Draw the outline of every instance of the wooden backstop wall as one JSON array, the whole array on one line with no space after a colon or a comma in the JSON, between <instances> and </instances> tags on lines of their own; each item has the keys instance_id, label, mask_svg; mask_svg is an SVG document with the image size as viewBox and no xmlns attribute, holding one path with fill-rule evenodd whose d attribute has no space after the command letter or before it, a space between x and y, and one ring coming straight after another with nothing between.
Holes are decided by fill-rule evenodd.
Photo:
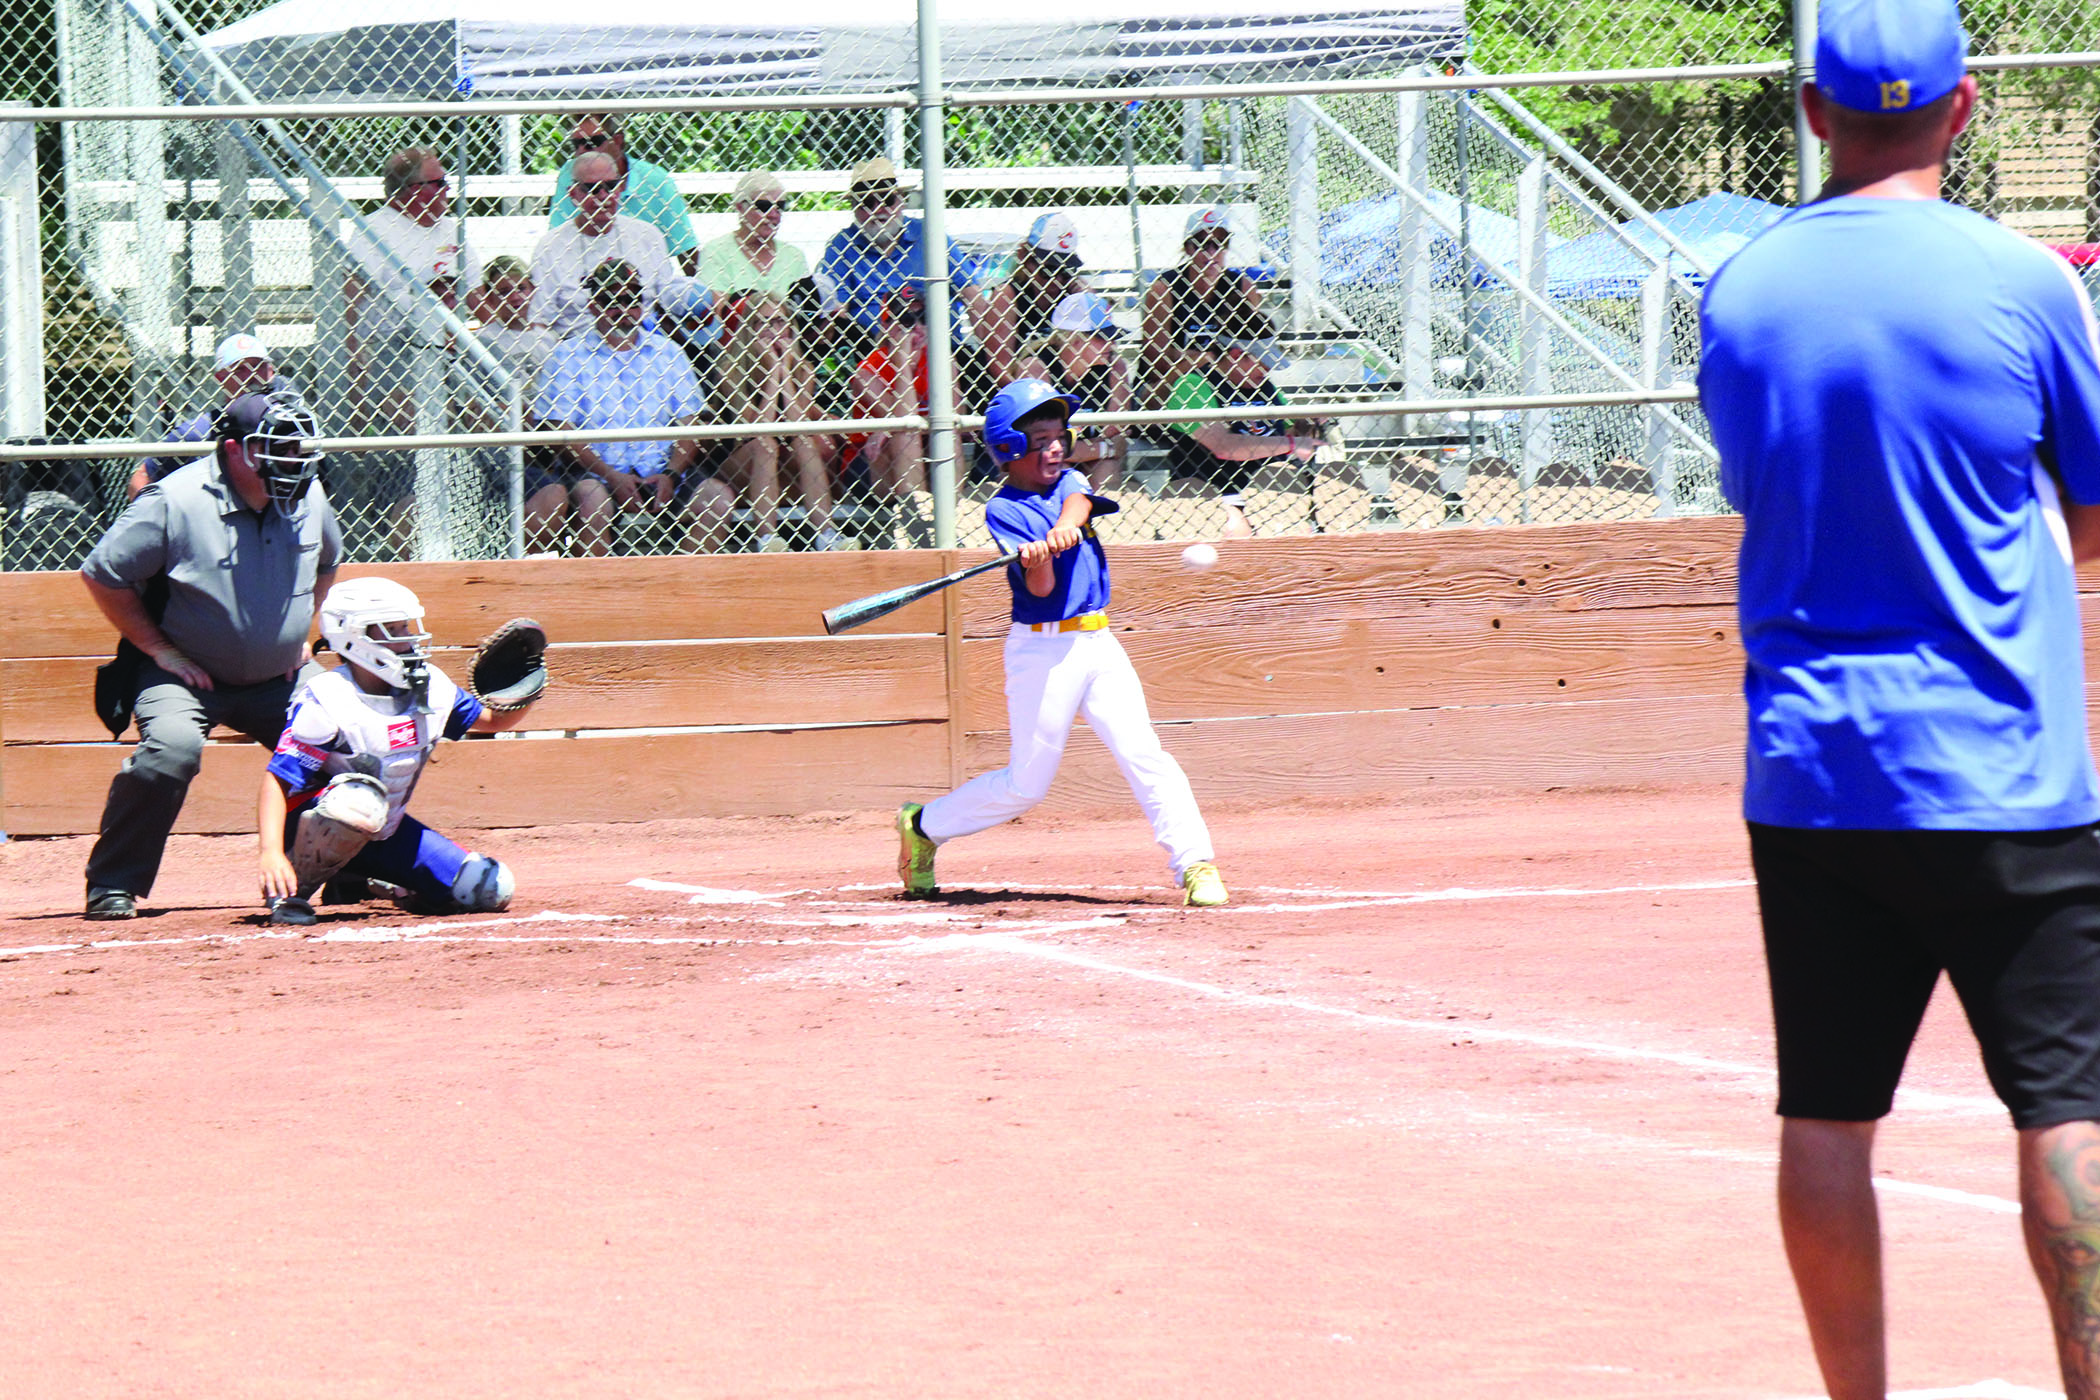
<instances>
[{"instance_id":1,"label":"wooden backstop wall","mask_svg":"<svg viewBox=\"0 0 2100 1400\"><path fill-rule=\"evenodd\" d=\"M1230 543L1214 571L1189 573L1170 544L1112 549L1115 627L1144 681L1154 718L1206 801L1360 798L1425 785L1519 789L1727 779L1740 772L1740 657L1733 613L1734 519L1271 539ZM399 579L423 598L440 664L458 678L472 643L510 615L535 615L549 628L554 684L529 721L534 735L442 745L417 795L418 814L441 826L494 826L882 808L930 795L1006 757L1000 646L1006 630L1006 585L992 574L840 638L822 635L822 608L984 557L966 552L526 561L351 567ZM108 781L130 746L111 742L90 711L91 675L115 641L75 574L0 574L0 829L14 836L94 831ZM262 752L249 742L214 742L182 816L182 831L249 831ZM1051 804L1094 809L1130 800L1106 753L1083 727L1076 732Z\"/></svg>"}]
</instances>

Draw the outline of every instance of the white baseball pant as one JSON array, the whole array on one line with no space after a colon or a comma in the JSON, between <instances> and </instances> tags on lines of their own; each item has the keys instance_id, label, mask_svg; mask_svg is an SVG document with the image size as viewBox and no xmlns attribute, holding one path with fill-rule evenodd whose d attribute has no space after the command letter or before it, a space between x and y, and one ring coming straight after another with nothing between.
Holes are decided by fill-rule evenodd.
<instances>
[{"instance_id":1,"label":"white baseball pant","mask_svg":"<svg viewBox=\"0 0 2100 1400\"><path fill-rule=\"evenodd\" d=\"M1004 659L1011 742L1009 765L975 777L954 791L925 805L919 820L922 832L937 844L974 833L1020 816L1045 798L1059 765L1076 715L1082 715L1111 752L1148 819L1177 881L1190 863L1213 860L1213 846L1183 769L1158 741L1138 677L1119 641L1109 629L1042 634L1016 623L1005 642Z\"/></svg>"}]
</instances>

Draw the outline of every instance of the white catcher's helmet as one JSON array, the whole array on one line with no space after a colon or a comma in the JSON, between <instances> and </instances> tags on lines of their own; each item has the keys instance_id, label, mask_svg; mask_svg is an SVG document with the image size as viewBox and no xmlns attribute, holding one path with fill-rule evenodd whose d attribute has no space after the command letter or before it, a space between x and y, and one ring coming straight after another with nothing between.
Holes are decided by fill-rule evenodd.
<instances>
[{"instance_id":1,"label":"white catcher's helmet","mask_svg":"<svg viewBox=\"0 0 2100 1400\"><path fill-rule=\"evenodd\" d=\"M320 613L320 630L331 650L374 674L395 690L411 689L415 674L427 666L429 633L421 628L425 611L412 590L385 578L369 577L338 581L325 596ZM401 651L387 643L410 642L409 650ZM371 634L378 627L383 636Z\"/></svg>"}]
</instances>

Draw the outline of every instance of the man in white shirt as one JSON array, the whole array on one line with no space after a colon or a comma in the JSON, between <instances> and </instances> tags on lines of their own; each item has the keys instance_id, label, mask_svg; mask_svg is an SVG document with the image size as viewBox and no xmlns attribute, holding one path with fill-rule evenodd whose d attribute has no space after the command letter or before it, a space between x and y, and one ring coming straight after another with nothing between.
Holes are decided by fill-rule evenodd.
<instances>
[{"instance_id":1,"label":"man in white shirt","mask_svg":"<svg viewBox=\"0 0 2100 1400\"><path fill-rule=\"evenodd\" d=\"M381 171L386 204L364 217L372 235L356 230L348 245L355 264L345 280L345 314L352 383L367 431L408 432L415 424L416 357L420 350L443 352L447 337L442 321L421 299L398 263L447 308L456 308L460 292L480 282L480 263L467 242L463 220L450 215L450 181L444 166L431 151L411 146L390 157ZM381 513L396 546L405 539L414 488L414 463L410 453L360 453L340 472L351 519L359 526L370 526L369 512Z\"/></svg>"},{"instance_id":2,"label":"man in white shirt","mask_svg":"<svg viewBox=\"0 0 2100 1400\"><path fill-rule=\"evenodd\" d=\"M574 217L542 236L533 253L531 270L534 287L530 315L531 325L547 328L558 342L594 328L585 279L599 265L615 258L630 265L641 278L645 305L657 308L657 330L667 330L666 321L686 319L705 311L712 301L707 291L672 262L663 235L651 225L619 213L623 177L611 157L595 152L577 157L569 189L577 205Z\"/></svg>"},{"instance_id":3,"label":"man in white shirt","mask_svg":"<svg viewBox=\"0 0 2100 1400\"><path fill-rule=\"evenodd\" d=\"M395 258L447 307L455 307L460 290L480 282L480 264L467 241L462 221L450 215L450 180L441 162L428 150L410 147L393 155L382 170L386 204L365 217L373 238L358 230L348 244L356 263L346 282L346 311L353 367L361 367L367 411L399 426L400 413L383 413L383 407L404 402L411 388L412 356L416 345L443 343L443 327L435 316L417 314L415 297Z\"/></svg>"}]
</instances>

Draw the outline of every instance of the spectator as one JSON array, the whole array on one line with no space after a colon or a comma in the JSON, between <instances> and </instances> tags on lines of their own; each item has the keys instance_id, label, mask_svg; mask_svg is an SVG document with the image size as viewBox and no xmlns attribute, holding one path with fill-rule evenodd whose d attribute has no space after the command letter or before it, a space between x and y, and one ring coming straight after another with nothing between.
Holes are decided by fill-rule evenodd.
<instances>
[{"instance_id":1,"label":"spectator","mask_svg":"<svg viewBox=\"0 0 2100 1400\"><path fill-rule=\"evenodd\" d=\"M727 301L724 312L724 339L719 365L722 419L746 423L813 420L815 416L813 374L798 347L787 303L779 296L752 292ZM725 469L741 483L761 552L776 552L788 548L779 531L779 467L784 448L792 463L819 550L837 550L847 547L832 523L828 473L821 438L803 434L790 437L755 437L742 440L727 454Z\"/></svg>"},{"instance_id":2,"label":"spectator","mask_svg":"<svg viewBox=\"0 0 2100 1400\"><path fill-rule=\"evenodd\" d=\"M536 415L547 427L583 430L673 426L697 422L704 406L699 383L684 353L666 337L643 327L645 281L638 269L618 258L593 266L586 281L592 327L557 345L546 366L535 406ZM696 440L576 443L563 449L568 466L528 474L526 512L528 538L536 550L549 548L565 514L574 513L579 549L592 556L610 553L610 521L617 512L685 510L697 548L718 551L734 500L725 486L695 470Z\"/></svg>"},{"instance_id":3,"label":"spectator","mask_svg":"<svg viewBox=\"0 0 2100 1400\"><path fill-rule=\"evenodd\" d=\"M450 177L432 152L411 146L388 158L382 173L386 204L365 217L372 236L359 229L350 239L349 250L356 264L346 279L345 316L354 394L361 404L364 428L384 433L406 431L414 425L416 354L444 343L443 324L421 302L418 292L426 288L447 309L456 307L460 288L480 281L480 268L459 219L450 215ZM346 471L341 494L348 504L384 514L394 550L404 545L413 503L414 459L410 453L358 453Z\"/></svg>"},{"instance_id":4,"label":"spectator","mask_svg":"<svg viewBox=\"0 0 2100 1400\"><path fill-rule=\"evenodd\" d=\"M798 247L780 241L778 235L788 200L780 176L769 172L750 172L741 178L732 197L738 221L734 230L709 242L700 252L698 279L719 299L739 292L759 292L784 300L790 296L795 284L811 275L806 257Z\"/></svg>"},{"instance_id":5,"label":"spectator","mask_svg":"<svg viewBox=\"0 0 2100 1400\"><path fill-rule=\"evenodd\" d=\"M1260 296L1250 276L1227 268L1226 257L1231 235L1228 211L1219 205L1193 211L1185 226L1182 264L1157 278L1144 294L1139 374L1141 402L1149 406L1161 403L1185 373L1195 367L1192 339L1216 334L1239 312L1260 310Z\"/></svg>"},{"instance_id":6,"label":"spectator","mask_svg":"<svg viewBox=\"0 0 2100 1400\"><path fill-rule=\"evenodd\" d=\"M382 170L386 204L365 217L371 236L360 230L352 234L348 248L357 265L346 281L346 320L350 328L351 358L361 384L367 416L390 427L406 426L405 406L413 372L412 356L417 344L430 344L442 339L436 320L417 315L410 283L396 265L396 259L447 308L456 308L459 288L480 282L480 268L459 219L450 215L450 182L442 163L427 149L409 148L392 155Z\"/></svg>"},{"instance_id":7,"label":"spectator","mask_svg":"<svg viewBox=\"0 0 2100 1400\"><path fill-rule=\"evenodd\" d=\"M1229 538L1252 536L1242 495L1256 473L1256 464L1281 458L1309 462L1322 441L1308 432L1310 425L1260 417L1246 420L1179 423L1170 426L1170 468L1176 487L1185 490L1217 489L1228 517L1224 535ZM1243 308L1210 338L1210 350L1175 382L1164 405L1171 412L1242 406L1279 409L1288 403L1270 379L1270 372L1286 365L1265 315Z\"/></svg>"},{"instance_id":8,"label":"spectator","mask_svg":"<svg viewBox=\"0 0 2100 1400\"><path fill-rule=\"evenodd\" d=\"M852 377L856 417L887 418L926 413L929 396L925 307L919 288L906 284L892 290L882 306L883 336L856 367ZM848 438L847 471L863 470L876 497L904 513L908 547L923 548L933 544L929 518L918 506L916 497L927 490L924 433L901 429ZM885 529L882 548L891 542Z\"/></svg>"},{"instance_id":9,"label":"spectator","mask_svg":"<svg viewBox=\"0 0 2100 1400\"><path fill-rule=\"evenodd\" d=\"M528 405L532 402L531 386L555 344L548 330L531 326L529 312L535 288L528 264L518 257L506 255L490 259L479 285L469 294L468 305L476 335L509 372Z\"/></svg>"},{"instance_id":10,"label":"spectator","mask_svg":"<svg viewBox=\"0 0 2100 1400\"><path fill-rule=\"evenodd\" d=\"M594 153L611 158L618 176L622 211L656 229L663 237L668 253L688 276L696 272L697 244L689 210L670 173L663 167L627 154L623 115L590 115L574 118L568 140L571 157L559 171L549 218L550 227L558 227L576 215L578 207L570 192L581 158Z\"/></svg>"},{"instance_id":11,"label":"spectator","mask_svg":"<svg viewBox=\"0 0 2100 1400\"><path fill-rule=\"evenodd\" d=\"M539 426L533 414L538 376L554 344L546 329L530 327L528 312L533 286L527 264L515 256L500 256L486 264L482 282L467 295L475 336L502 366L508 377L508 386L499 385L475 357L462 356L458 365L465 400L454 417L462 430L498 431ZM509 478L515 448L480 447L471 452L482 471L488 509L509 514ZM520 464L529 480L534 472L558 473L564 461L556 448L535 446L522 449ZM520 414L515 426L510 417L511 394L516 393Z\"/></svg>"},{"instance_id":12,"label":"spectator","mask_svg":"<svg viewBox=\"0 0 2100 1400\"><path fill-rule=\"evenodd\" d=\"M298 393L297 386L277 375L270 349L255 335L239 333L226 337L217 347L212 375L224 391L224 403L249 392L269 393L279 390ZM129 480L127 499L136 497L143 488L198 457L144 458ZM166 442L207 442L218 410L203 411L168 431Z\"/></svg>"},{"instance_id":13,"label":"spectator","mask_svg":"<svg viewBox=\"0 0 2100 1400\"><path fill-rule=\"evenodd\" d=\"M882 334L885 298L907 282L922 287L927 276L923 221L903 214L904 198L893 163L883 158L872 158L853 167L848 180L853 222L829 240L819 265L822 278L829 282L847 328L863 346L871 346ZM947 257L957 291L949 320L961 360L965 310L972 326L984 326L988 315L980 287L963 272L959 251L951 238Z\"/></svg>"},{"instance_id":14,"label":"spectator","mask_svg":"<svg viewBox=\"0 0 2100 1400\"><path fill-rule=\"evenodd\" d=\"M1018 377L1015 366L1031 343L1039 343L1049 334L1053 313L1067 298L1086 290L1076 225L1066 213L1047 213L1038 218L1015 253L1012 273L987 294L984 339L993 379L1002 382Z\"/></svg>"},{"instance_id":15,"label":"spectator","mask_svg":"<svg viewBox=\"0 0 2100 1400\"><path fill-rule=\"evenodd\" d=\"M1104 298L1092 292L1078 292L1061 301L1050 317L1048 333L1038 347L1022 346L1028 357L1022 364L1020 376L1046 380L1061 393L1078 397L1083 410L1121 412L1128 410L1132 400L1130 367L1115 351L1121 333ZM1126 455L1126 438L1120 426L1106 425L1080 429L1066 462L1084 471L1096 491L1106 491L1120 480Z\"/></svg>"},{"instance_id":16,"label":"spectator","mask_svg":"<svg viewBox=\"0 0 2100 1400\"><path fill-rule=\"evenodd\" d=\"M294 679L305 659L316 599L331 585L343 545L333 511L314 481L319 459L302 445L320 432L313 417L295 396L251 393L233 399L215 421L216 455L206 470L175 472L133 500L89 555L81 570L90 598L124 640L117 662L128 673L114 699L136 721L141 741L111 782L98 837L86 864L86 918L129 920L154 886L167 841L201 761L208 730L220 724L273 748L282 734Z\"/></svg>"},{"instance_id":17,"label":"spectator","mask_svg":"<svg viewBox=\"0 0 2100 1400\"><path fill-rule=\"evenodd\" d=\"M531 325L548 329L556 342L565 342L593 326L595 316L584 286L587 276L600 265L617 258L635 271L641 279L645 307L660 307L669 317L685 317L705 308L711 298L671 260L661 233L645 222L621 213L620 175L611 156L591 152L572 162L575 215L540 238L530 262L534 289L529 317Z\"/></svg>"}]
</instances>

